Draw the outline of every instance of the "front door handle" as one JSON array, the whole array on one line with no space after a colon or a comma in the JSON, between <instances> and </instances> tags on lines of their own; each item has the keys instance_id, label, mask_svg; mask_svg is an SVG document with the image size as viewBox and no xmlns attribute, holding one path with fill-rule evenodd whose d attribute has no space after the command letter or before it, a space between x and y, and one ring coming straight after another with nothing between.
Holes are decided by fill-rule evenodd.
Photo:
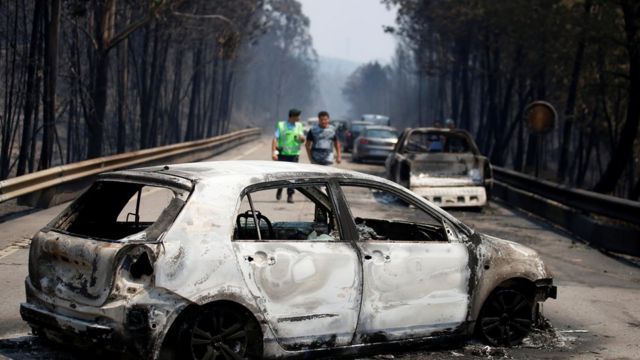
<instances>
[{"instance_id":1,"label":"front door handle","mask_svg":"<svg viewBox=\"0 0 640 360\"><path fill-rule=\"evenodd\" d=\"M381 252L379 251L375 251L374 250L373 255L365 254L364 256L364 260L370 260L374 259L379 261L377 262L389 262L391 258L389 255L385 255Z\"/></svg>"}]
</instances>

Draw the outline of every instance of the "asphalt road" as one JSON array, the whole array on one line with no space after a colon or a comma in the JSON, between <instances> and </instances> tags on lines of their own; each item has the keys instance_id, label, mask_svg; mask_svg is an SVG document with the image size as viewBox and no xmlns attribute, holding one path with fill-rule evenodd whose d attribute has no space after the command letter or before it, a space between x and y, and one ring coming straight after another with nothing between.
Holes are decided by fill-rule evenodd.
<instances>
[{"instance_id":1,"label":"asphalt road","mask_svg":"<svg viewBox=\"0 0 640 360\"><path fill-rule=\"evenodd\" d=\"M517 348L492 348L473 342L444 349L398 354L382 354L373 358L432 359L512 358L517 359L640 359L640 270L637 266L601 253L581 243L570 235L533 216L499 203L492 203L483 213L452 211L454 215L481 232L519 242L536 249L553 272L559 289L559 299L545 302L543 310L552 327L536 332ZM62 210L61 206L37 212L0 224L0 280L2 299L0 303L0 358L21 359L78 359L88 356L44 344L30 335L29 329L19 316L19 303L24 300L24 279L27 275L28 238ZM257 143L244 145L212 159L218 160L254 159L270 160L269 139L263 139ZM339 167L380 175L384 168L377 164L354 164L347 160Z\"/></svg>"}]
</instances>

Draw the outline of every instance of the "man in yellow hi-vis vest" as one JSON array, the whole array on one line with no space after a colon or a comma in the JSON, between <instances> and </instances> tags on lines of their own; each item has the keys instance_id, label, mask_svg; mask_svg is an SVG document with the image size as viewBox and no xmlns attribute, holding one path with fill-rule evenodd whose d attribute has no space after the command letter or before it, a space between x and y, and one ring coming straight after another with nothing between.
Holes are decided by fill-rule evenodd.
<instances>
[{"instance_id":1,"label":"man in yellow hi-vis vest","mask_svg":"<svg viewBox=\"0 0 640 360\"><path fill-rule=\"evenodd\" d=\"M294 108L289 110L289 116L287 121L279 121L276 125L274 136L272 143L272 159L276 161L299 162L300 149L305 140L302 124L299 122L301 113L300 110ZM293 197L294 189L291 187L287 187L287 202L293 203ZM276 200L280 200L282 192L282 188L278 188L276 196Z\"/></svg>"}]
</instances>

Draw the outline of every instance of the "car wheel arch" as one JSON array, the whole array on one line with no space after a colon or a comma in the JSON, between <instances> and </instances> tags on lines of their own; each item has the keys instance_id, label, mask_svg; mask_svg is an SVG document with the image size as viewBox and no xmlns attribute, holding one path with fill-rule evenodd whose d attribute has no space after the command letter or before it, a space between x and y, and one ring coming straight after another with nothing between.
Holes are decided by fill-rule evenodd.
<instances>
[{"instance_id":1,"label":"car wheel arch","mask_svg":"<svg viewBox=\"0 0 640 360\"><path fill-rule=\"evenodd\" d=\"M216 299L208 302L204 302L200 304L196 303L191 303L179 312L168 328L158 348L158 353L154 358L174 358L175 351L181 351L175 347L179 347L184 333L192 321L200 314L208 309L218 307L231 307L235 312L240 313L247 314L256 325L260 332L260 337L264 342L265 334L269 330L265 328L266 324L261 313L254 311L248 306L240 302L228 299ZM170 355L162 355L168 351Z\"/></svg>"},{"instance_id":2,"label":"car wheel arch","mask_svg":"<svg viewBox=\"0 0 640 360\"><path fill-rule=\"evenodd\" d=\"M480 306L472 330L474 336L494 346L512 346L521 342L530 332L536 321L538 308L535 297L536 291L536 284L529 279L514 277L503 281L487 293ZM500 331L500 338L496 339L491 333L496 326L507 328ZM503 322L507 317L506 323Z\"/></svg>"},{"instance_id":3,"label":"car wheel arch","mask_svg":"<svg viewBox=\"0 0 640 360\"><path fill-rule=\"evenodd\" d=\"M472 311L471 319L477 320L485 304L492 294L499 290L512 289L520 291L532 299L534 299L536 290L535 282L530 279L523 277L510 277L508 278L496 283L488 288L480 294L478 298L476 298L474 309Z\"/></svg>"}]
</instances>

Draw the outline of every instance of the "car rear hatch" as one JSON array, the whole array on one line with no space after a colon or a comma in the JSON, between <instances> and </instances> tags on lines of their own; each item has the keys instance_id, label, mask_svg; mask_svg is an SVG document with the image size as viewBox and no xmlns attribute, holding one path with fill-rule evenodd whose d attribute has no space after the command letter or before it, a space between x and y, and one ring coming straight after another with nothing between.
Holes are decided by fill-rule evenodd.
<instances>
[{"instance_id":1,"label":"car rear hatch","mask_svg":"<svg viewBox=\"0 0 640 360\"><path fill-rule=\"evenodd\" d=\"M32 238L29 262L29 278L33 286L46 295L89 306L99 306L105 303L111 293L115 275L125 259L131 261L127 254L136 253L139 260L145 257L146 265L152 267L155 256L153 244L158 244L183 207L194 186L192 180L157 172L127 171L103 175L87 191Z\"/></svg>"}]
</instances>

